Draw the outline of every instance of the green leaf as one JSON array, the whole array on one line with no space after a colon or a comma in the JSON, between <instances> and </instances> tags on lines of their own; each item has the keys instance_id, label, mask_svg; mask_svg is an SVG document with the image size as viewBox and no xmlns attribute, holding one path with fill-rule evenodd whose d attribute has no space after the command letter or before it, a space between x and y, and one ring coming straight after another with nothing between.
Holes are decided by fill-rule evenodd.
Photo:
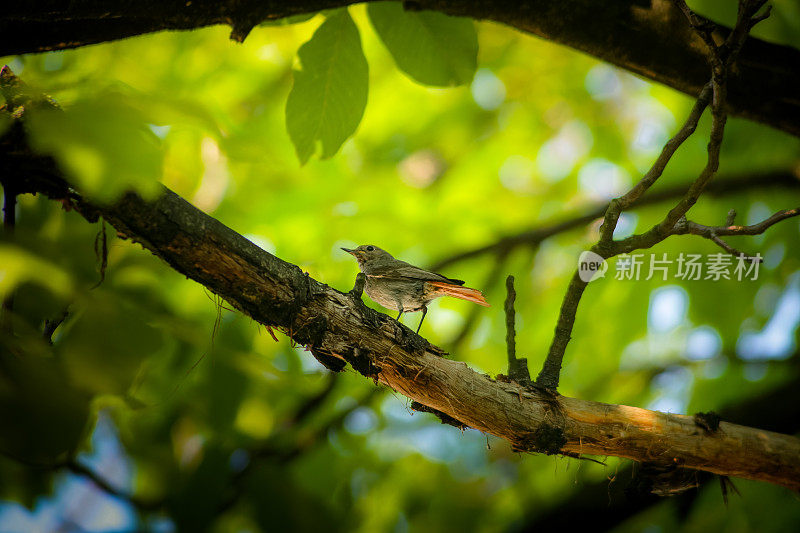
<instances>
[{"instance_id":1,"label":"green leaf","mask_svg":"<svg viewBox=\"0 0 800 533\"><path fill-rule=\"evenodd\" d=\"M356 129L362 117L366 105L368 89L368 66L362 50L358 30L347 11L341 10L329 18L319 27L310 40L300 47L298 54L303 69L294 71L294 84L286 104L286 125L301 164L305 164L314 152L318 140L322 145L321 158L328 158L335 154L341 145Z\"/></svg>"},{"instance_id":2,"label":"green leaf","mask_svg":"<svg viewBox=\"0 0 800 533\"><path fill-rule=\"evenodd\" d=\"M12 123L11 116L6 113L2 113L0 116L0 135L4 134L10 127Z\"/></svg>"},{"instance_id":3,"label":"green leaf","mask_svg":"<svg viewBox=\"0 0 800 533\"><path fill-rule=\"evenodd\" d=\"M15 245L0 242L0 298L4 298L20 285L27 282L33 282L49 289L59 296L64 297L71 295L73 288L73 282L70 276L57 265L49 262Z\"/></svg>"},{"instance_id":4,"label":"green leaf","mask_svg":"<svg viewBox=\"0 0 800 533\"><path fill-rule=\"evenodd\" d=\"M122 96L109 94L90 100L82 100L63 110L51 109L31 110L29 124L32 145L39 151L53 155L63 170L81 191L99 201L110 202L131 189L145 196L153 196L159 191L158 184L162 170L163 152L158 140L147 127L149 121L143 111L135 107Z\"/></svg>"},{"instance_id":5,"label":"green leaf","mask_svg":"<svg viewBox=\"0 0 800 533\"><path fill-rule=\"evenodd\" d=\"M58 353L65 369L75 386L92 393L125 395L146 358L159 350L163 343L162 333L150 323L150 317L124 299L107 295L97 295L86 301L84 310L79 304L73 304L72 308L76 317L57 346Z\"/></svg>"},{"instance_id":6,"label":"green leaf","mask_svg":"<svg viewBox=\"0 0 800 533\"><path fill-rule=\"evenodd\" d=\"M436 86L454 86L469 83L476 72L478 44L476 31L472 20L466 18L454 17L431 11L406 11L399 2L369 3L367 7L369 17L375 30L395 60L398 67L419 83Z\"/></svg>"},{"instance_id":7,"label":"green leaf","mask_svg":"<svg viewBox=\"0 0 800 533\"><path fill-rule=\"evenodd\" d=\"M89 419L89 396L72 386L59 361L49 353L50 348L42 340L5 335L0 337L0 363L4 372L0 376L0 418L3 428L0 432L0 450L6 455L30 463L51 464L75 450L83 438Z\"/></svg>"}]
</instances>

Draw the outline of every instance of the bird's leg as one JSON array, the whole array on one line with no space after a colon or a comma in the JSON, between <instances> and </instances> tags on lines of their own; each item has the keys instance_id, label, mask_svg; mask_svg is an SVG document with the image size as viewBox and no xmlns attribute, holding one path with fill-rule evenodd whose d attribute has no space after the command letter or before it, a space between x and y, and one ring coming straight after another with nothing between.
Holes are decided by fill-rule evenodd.
<instances>
[{"instance_id":1,"label":"bird's leg","mask_svg":"<svg viewBox=\"0 0 800 533\"><path fill-rule=\"evenodd\" d=\"M396 319L398 321L399 321L404 311L402 307L400 307L399 313Z\"/></svg>"},{"instance_id":2,"label":"bird's leg","mask_svg":"<svg viewBox=\"0 0 800 533\"><path fill-rule=\"evenodd\" d=\"M427 308L426 306L422 306L422 317L418 326L416 333L418 334L427 312Z\"/></svg>"}]
</instances>

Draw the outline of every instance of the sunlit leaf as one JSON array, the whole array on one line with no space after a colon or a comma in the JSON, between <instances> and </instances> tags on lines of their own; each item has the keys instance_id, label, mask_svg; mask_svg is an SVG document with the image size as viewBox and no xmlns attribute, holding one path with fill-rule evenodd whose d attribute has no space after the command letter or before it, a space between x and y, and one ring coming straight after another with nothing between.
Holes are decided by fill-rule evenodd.
<instances>
[{"instance_id":1,"label":"sunlit leaf","mask_svg":"<svg viewBox=\"0 0 800 533\"><path fill-rule=\"evenodd\" d=\"M162 151L157 138L147 126L148 120L142 111L128 104L122 96L106 95L89 100L82 100L62 110L34 110L29 117L31 142L35 148L45 153L53 155L72 181L86 194L100 201L110 202L128 190L134 190L146 196L151 196L157 192L162 166Z\"/></svg>"},{"instance_id":2,"label":"sunlit leaf","mask_svg":"<svg viewBox=\"0 0 800 533\"><path fill-rule=\"evenodd\" d=\"M19 285L28 282L36 283L49 289L60 296L66 296L73 290L71 277L59 267L15 245L0 243L0 299L4 298Z\"/></svg>"},{"instance_id":3,"label":"sunlit leaf","mask_svg":"<svg viewBox=\"0 0 800 533\"><path fill-rule=\"evenodd\" d=\"M328 158L335 154L341 145L357 128L366 106L368 87L368 67L361 46L358 30L348 12L343 9L326 20L314 34L311 40L300 47L298 53L302 69L294 71L294 84L286 105L286 124L300 162L304 164L315 151L317 141L322 145L321 158Z\"/></svg>"},{"instance_id":4,"label":"sunlit leaf","mask_svg":"<svg viewBox=\"0 0 800 533\"><path fill-rule=\"evenodd\" d=\"M453 86L468 83L472 80L477 64L478 41L474 25L471 19L448 16L438 12L406 10L400 2L379 2L368 4L367 10L373 26L395 60L398 67L415 80L424 84L438 86Z\"/></svg>"},{"instance_id":5,"label":"sunlit leaf","mask_svg":"<svg viewBox=\"0 0 800 533\"><path fill-rule=\"evenodd\" d=\"M276 329L271 332L180 273L133 241L118 238L108 220L108 269L100 287L94 243L100 227L43 195L18 196L14 237L0 227L0 293L14 288L12 336L0 328L0 500L0 521L7 529L281 531L354 529L360 531L449 531L535 529L538 519L574 501L626 501L622 491L630 480L627 460L608 459L607 466L515 452L499 438L442 425L435 416L411 411L407 399L349 370L331 380L312 355ZM228 42L229 29L219 26L191 32L165 32L77 49L9 58L19 76L68 110L104 106L106 118L128 132L141 130L165 151L163 181L189 201L213 207L213 218L333 287L349 291L359 265L340 248L376 243L399 258L428 268L445 257L584 214L601 203L597 194L639 179L686 116L693 99L562 46L492 23L479 22L481 69L469 89L429 90L399 68L371 28L367 5L349 8L369 61L369 105L352 141L329 160L300 167L287 128L285 98L292 85L292 68L320 67L314 58L292 65L298 49L334 11L322 12L308 22L253 31L243 45ZM591 282L581 301L564 361L560 390L564 396L645 407L652 403L675 412L722 411L727 421L756 412L756 426L787 433L797 432L797 280L800 258L800 217L773 226L762 236L730 238L731 246L767 256L757 282L687 281L678 279L616 280L614 258L604 279ZM432 302L420 334L481 374L507 373L504 276L516 275L516 345L534 377L540 369L579 253L597 241L599 221L582 224L534 246L522 238L504 259L491 252L449 265L443 272L485 292L491 309L449 298ZM697 223L723 225L731 207L739 212L735 224L753 223L792 205L793 187L762 188L772 169L794 175L800 139L737 117L727 122L718 179L753 176L753 189L718 197L706 193L688 214ZM716 484L697 490L687 517L677 516L669 502L629 519L615 530L740 530L750 517L766 532L800 521L793 493L764 483L736 481L743 494L726 509ZM651 192L656 195L694 179L707 161L708 112L693 136L683 145ZM53 463L77 447L80 459L121 492L165 506L136 509L61 468L33 468L8 457ZM84 172L105 186L107 164L129 165L77 128L78 135L59 135ZM644 253L647 257L720 251L712 241L687 234L670 238ZM660 221L677 197L622 214L628 232L641 232ZM94 410L106 411L120 438L87 438ZM782 2L774 2L772 38L797 26ZM663 329L669 310L652 302L664 291L682 293L671 329ZM38 502L28 524L5 525L20 506L10 501ZM398 6L390 30L428 15ZM430 61L442 50L419 52L423 35L408 45L413 61ZM70 314L49 339L42 337L43 325L67 310ZM757 333L766 345L740 354L741 337ZM718 345L697 343L698 331L719 336ZM779 410L758 408L758 399L778 398ZM77 482L92 490L76 509ZM416 330L420 313L403 315L400 321ZM136 141L130 144L130 158L149 157ZM310 142L312 156L325 148L320 135ZM743 358L768 352L779 353L773 360ZM113 132L117 126L100 123L98 131ZM365 305L386 313L365 294Z\"/></svg>"}]
</instances>

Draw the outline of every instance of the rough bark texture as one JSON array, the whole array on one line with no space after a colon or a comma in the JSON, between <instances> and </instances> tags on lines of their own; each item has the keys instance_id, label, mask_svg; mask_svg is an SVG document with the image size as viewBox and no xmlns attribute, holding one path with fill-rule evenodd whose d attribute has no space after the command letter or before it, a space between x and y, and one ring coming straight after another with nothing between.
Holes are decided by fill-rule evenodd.
<instances>
[{"instance_id":1,"label":"rough bark texture","mask_svg":"<svg viewBox=\"0 0 800 533\"><path fill-rule=\"evenodd\" d=\"M636 463L609 474L610 478L596 481L582 480L580 489L548 509L531 506L528 518L512 531L521 532L526 531L533 532L556 531L566 523L578 531L612 531L628 519L652 506L664 503L664 499L652 493L652 485L648 486L647 479L642 480L641 470ZM766 429L786 433L795 433L800 430L800 404L797 400L800 389L800 376L796 375L800 353L795 353L790 359L780 364L787 365L781 370L796 377L761 396L738 401L722 409L719 414L722 418L746 425L757 425ZM703 493L693 488L688 488L672 502L681 517L692 509L692 503ZM711 475L695 472L696 476L693 481L701 487L718 481Z\"/></svg>"},{"instance_id":2,"label":"rough bark texture","mask_svg":"<svg viewBox=\"0 0 800 533\"><path fill-rule=\"evenodd\" d=\"M707 48L670 0L617 0L609 3L592 0L540 0L536 2L477 2L473 0L422 0L406 3L407 8L425 9L503 23L528 33L566 45L696 97L708 81ZM351 0L309 0L289 3L266 0L172 0L131 2L126 0L61 2L51 1L17 2L5 8L0 16L0 56L71 48L164 30L187 30L218 24L231 25L233 39L242 41L259 22L351 4ZM751 37L742 49L737 70L732 74L729 85L728 104L731 113L761 122L800 136L800 51ZM730 32L728 28L717 26L714 36L721 40Z\"/></svg>"},{"instance_id":3,"label":"rough bark texture","mask_svg":"<svg viewBox=\"0 0 800 533\"><path fill-rule=\"evenodd\" d=\"M309 277L296 266L276 258L166 189L158 201L148 202L131 193L110 207L90 205L55 175L50 161L4 145L1 154L9 164L2 183L22 192L43 192L53 198L66 199L90 220L100 215L123 235L139 243L168 263L172 268L201 283L262 324L277 328L324 360L339 359L349 362L355 370L434 410L442 412L461 423L508 440L516 450L547 453L610 455L667 466L671 465L780 484L800 490L800 439L723 422L715 432L699 427L692 417L666 414L633 407L610 405L549 394L494 380L471 370L465 363L444 359L444 353L393 319L366 307L356 295L340 292Z\"/></svg>"}]
</instances>

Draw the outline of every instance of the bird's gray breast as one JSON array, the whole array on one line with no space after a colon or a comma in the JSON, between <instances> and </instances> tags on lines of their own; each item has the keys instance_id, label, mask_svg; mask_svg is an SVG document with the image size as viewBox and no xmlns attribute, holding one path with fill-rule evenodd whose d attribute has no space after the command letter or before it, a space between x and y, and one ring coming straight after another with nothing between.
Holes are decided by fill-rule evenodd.
<instances>
[{"instance_id":1,"label":"bird's gray breast","mask_svg":"<svg viewBox=\"0 0 800 533\"><path fill-rule=\"evenodd\" d=\"M398 311L402 308L404 312L419 311L426 303L425 298L424 281L411 279L394 279L367 275L365 291L371 299L387 309Z\"/></svg>"}]
</instances>

